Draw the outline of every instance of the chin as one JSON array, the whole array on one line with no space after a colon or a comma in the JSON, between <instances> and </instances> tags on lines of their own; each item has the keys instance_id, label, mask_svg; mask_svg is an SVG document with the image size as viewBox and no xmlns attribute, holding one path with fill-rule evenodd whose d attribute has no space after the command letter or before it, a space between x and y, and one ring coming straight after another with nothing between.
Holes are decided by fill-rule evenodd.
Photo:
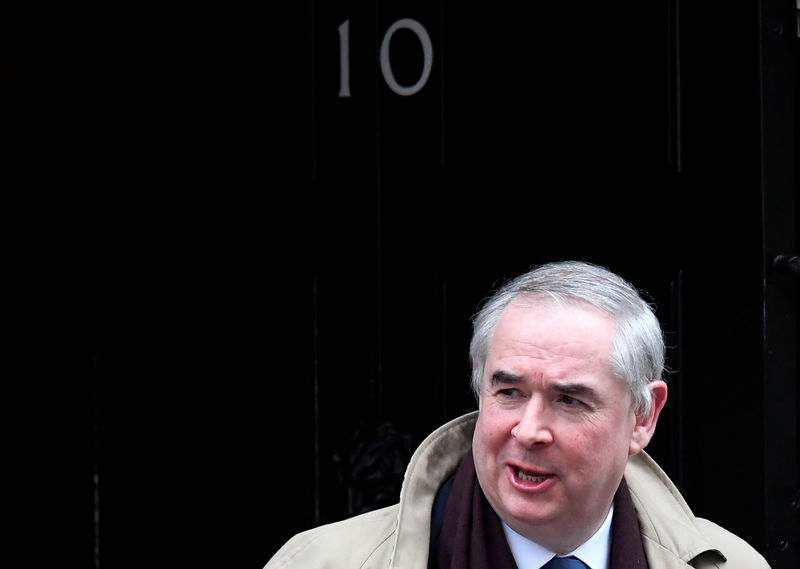
<instances>
[{"instance_id":1,"label":"chin","mask_svg":"<svg viewBox=\"0 0 800 569\"><path fill-rule=\"evenodd\" d=\"M534 527L539 525L552 523L557 516L555 512L550 508L528 504L518 504L518 505L505 508L506 515L511 518L516 526L527 526Z\"/></svg>"}]
</instances>

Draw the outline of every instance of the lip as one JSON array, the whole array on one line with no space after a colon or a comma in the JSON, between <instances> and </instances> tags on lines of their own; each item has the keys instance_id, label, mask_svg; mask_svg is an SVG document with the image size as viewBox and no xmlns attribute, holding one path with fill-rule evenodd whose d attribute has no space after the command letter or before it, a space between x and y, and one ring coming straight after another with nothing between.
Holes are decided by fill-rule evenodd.
<instances>
[{"instance_id":1,"label":"lip","mask_svg":"<svg viewBox=\"0 0 800 569\"><path fill-rule=\"evenodd\" d=\"M507 464L505 468L506 474L510 484L514 488L522 492L531 493L536 493L543 492L552 487L556 482L557 478L554 473L538 469L525 468L511 464ZM543 481L533 481L520 479L515 473L520 469L528 473L538 476L547 476Z\"/></svg>"}]
</instances>

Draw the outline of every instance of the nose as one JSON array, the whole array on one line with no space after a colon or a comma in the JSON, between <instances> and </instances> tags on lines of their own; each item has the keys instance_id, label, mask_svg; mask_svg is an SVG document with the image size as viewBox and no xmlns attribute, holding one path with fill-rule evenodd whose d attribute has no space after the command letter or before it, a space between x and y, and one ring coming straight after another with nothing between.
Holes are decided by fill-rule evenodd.
<instances>
[{"instance_id":1,"label":"nose","mask_svg":"<svg viewBox=\"0 0 800 569\"><path fill-rule=\"evenodd\" d=\"M526 405L516 424L511 428L511 434L524 448L531 448L538 445L546 445L553 442L553 434L549 418L544 405L532 398Z\"/></svg>"}]
</instances>

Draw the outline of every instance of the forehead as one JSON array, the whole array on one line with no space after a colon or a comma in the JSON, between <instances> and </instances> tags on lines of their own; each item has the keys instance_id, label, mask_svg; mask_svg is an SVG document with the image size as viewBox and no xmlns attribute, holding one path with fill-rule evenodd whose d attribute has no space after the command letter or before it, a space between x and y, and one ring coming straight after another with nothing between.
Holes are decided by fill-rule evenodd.
<instances>
[{"instance_id":1,"label":"forehead","mask_svg":"<svg viewBox=\"0 0 800 569\"><path fill-rule=\"evenodd\" d=\"M552 363L591 362L604 364L608 362L614 330L614 323L608 314L586 303L579 301L557 301L548 297L520 296L513 300L506 308L499 319L489 347L489 360L505 359L540 360Z\"/></svg>"}]
</instances>

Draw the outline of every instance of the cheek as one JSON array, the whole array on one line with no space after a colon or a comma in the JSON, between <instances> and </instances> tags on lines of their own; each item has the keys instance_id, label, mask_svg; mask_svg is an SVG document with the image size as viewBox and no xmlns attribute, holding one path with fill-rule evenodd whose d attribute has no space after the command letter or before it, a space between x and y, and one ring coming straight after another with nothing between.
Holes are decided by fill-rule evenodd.
<instances>
[{"instance_id":1,"label":"cheek","mask_svg":"<svg viewBox=\"0 0 800 569\"><path fill-rule=\"evenodd\" d=\"M477 421L475 431L473 438L473 453L477 458L479 457L485 460L494 455L502 444L504 437L504 431L502 427L489 413L481 412Z\"/></svg>"},{"instance_id":2,"label":"cheek","mask_svg":"<svg viewBox=\"0 0 800 569\"><path fill-rule=\"evenodd\" d=\"M570 429L568 433L562 433L562 441L566 444L562 446L566 452L574 457L576 462L583 463L588 470L615 460L614 457L620 456L627 460L628 452L628 439L621 436L622 430L610 428L600 428L596 425L584 425L583 428Z\"/></svg>"},{"instance_id":3,"label":"cheek","mask_svg":"<svg viewBox=\"0 0 800 569\"><path fill-rule=\"evenodd\" d=\"M596 433L579 429L570 431L566 437L562 432L561 440L563 444L559 446L564 449L566 454L571 455L576 463L584 463L588 468L597 461L598 456L602 455L602 450L598 447L604 443L603 438L596 436Z\"/></svg>"}]
</instances>

